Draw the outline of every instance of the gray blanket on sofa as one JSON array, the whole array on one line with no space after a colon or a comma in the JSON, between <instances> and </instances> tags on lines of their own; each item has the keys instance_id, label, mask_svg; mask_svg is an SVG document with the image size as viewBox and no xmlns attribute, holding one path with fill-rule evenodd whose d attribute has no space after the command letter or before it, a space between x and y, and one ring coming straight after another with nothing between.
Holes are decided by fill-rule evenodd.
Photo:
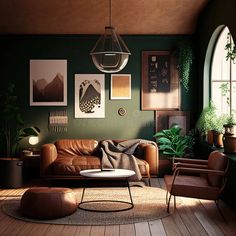
<instances>
[{"instance_id":1,"label":"gray blanket on sofa","mask_svg":"<svg viewBox=\"0 0 236 236\"><path fill-rule=\"evenodd\" d=\"M137 161L134 155L133 155L135 151L139 144L146 143L153 143L155 146L155 143L151 141L140 139L132 139L134 140L130 140L119 142L118 144L114 142L111 140L105 140L100 143L100 145L102 153L102 168L116 168L127 169L135 171L136 174L132 177L129 179L134 180L141 180L142 178L138 165Z\"/></svg>"}]
</instances>

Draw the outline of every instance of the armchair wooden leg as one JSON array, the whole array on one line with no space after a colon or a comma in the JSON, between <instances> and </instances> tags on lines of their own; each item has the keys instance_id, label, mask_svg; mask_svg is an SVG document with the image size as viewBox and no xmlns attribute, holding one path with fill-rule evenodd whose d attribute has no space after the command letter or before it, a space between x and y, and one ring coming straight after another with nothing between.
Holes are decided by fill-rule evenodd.
<instances>
[{"instance_id":1,"label":"armchair wooden leg","mask_svg":"<svg viewBox=\"0 0 236 236\"><path fill-rule=\"evenodd\" d=\"M176 209L176 196L174 196L174 209Z\"/></svg>"},{"instance_id":2,"label":"armchair wooden leg","mask_svg":"<svg viewBox=\"0 0 236 236\"><path fill-rule=\"evenodd\" d=\"M224 221L226 222L226 219L223 214L219 206L219 201L217 200L215 200L215 203L220 214Z\"/></svg>"},{"instance_id":3,"label":"armchair wooden leg","mask_svg":"<svg viewBox=\"0 0 236 236\"><path fill-rule=\"evenodd\" d=\"M166 205L168 205L168 191L166 191Z\"/></svg>"},{"instance_id":4,"label":"armchair wooden leg","mask_svg":"<svg viewBox=\"0 0 236 236\"><path fill-rule=\"evenodd\" d=\"M152 178L148 177L148 183L151 188L151 179Z\"/></svg>"},{"instance_id":5,"label":"armchair wooden leg","mask_svg":"<svg viewBox=\"0 0 236 236\"><path fill-rule=\"evenodd\" d=\"M167 206L167 213L169 213L170 202L172 195L170 194Z\"/></svg>"}]
</instances>

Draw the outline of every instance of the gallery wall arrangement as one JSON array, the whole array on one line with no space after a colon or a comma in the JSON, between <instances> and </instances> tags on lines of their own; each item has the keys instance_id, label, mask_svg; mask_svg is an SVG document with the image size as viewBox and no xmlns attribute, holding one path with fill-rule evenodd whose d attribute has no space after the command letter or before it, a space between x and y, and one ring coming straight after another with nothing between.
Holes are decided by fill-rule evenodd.
<instances>
[{"instance_id":1,"label":"gallery wall arrangement","mask_svg":"<svg viewBox=\"0 0 236 236\"><path fill-rule=\"evenodd\" d=\"M94 138L99 140L112 138L116 139L133 138L153 139L153 135L155 131L155 121L154 110L159 109L190 111L194 96L187 94L177 86L175 104L171 103L168 107L161 103L162 99L168 100L174 84L178 83L173 73L171 54L180 40L187 39L191 40L190 36L123 36L131 52L129 62L123 70L117 73L103 73L97 70L92 61L89 53L97 39L97 35L67 35L49 36L37 35L27 36L16 35L12 36L1 36L0 45L4 59L1 64L2 76L8 79L3 81L2 88L7 87L9 80L16 84L22 114L27 125L37 125L41 131L39 146L43 143L54 141L59 138ZM151 86L155 87L155 78L151 75L152 61L158 73L162 73L164 81L171 82L161 93L158 88L156 92ZM51 97L57 93L56 99ZM53 87L58 89L49 90Z\"/></svg>"}]
</instances>

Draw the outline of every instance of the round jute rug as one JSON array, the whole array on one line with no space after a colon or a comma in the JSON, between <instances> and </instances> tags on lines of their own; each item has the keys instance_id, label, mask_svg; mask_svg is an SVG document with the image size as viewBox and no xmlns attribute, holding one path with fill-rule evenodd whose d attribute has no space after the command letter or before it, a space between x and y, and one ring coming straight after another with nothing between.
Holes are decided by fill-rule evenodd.
<instances>
[{"instance_id":1,"label":"round jute rug","mask_svg":"<svg viewBox=\"0 0 236 236\"><path fill-rule=\"evenodd\" d=\"M36 220L27 218L22 216L19 208L21 199L9 201L2 205L2 210L8 215L21 220L39 223L57 224L80 225L99 225L122 224L128 224L146 221L150 221L159 219L168 216L166 209L165 198L166 191L162 189L153 187L131 187L131 191L134 205L134 208L129 210L117 212L92 212L79 209L73 214L69 216L52 220ZM84 201L97 200L110 200L129 201L129 194L127 188L119 188L89 188L85 190ZM127 207L126 203L102 202L100 203L96 202L87 204L89 209L118 209ZM81 189L74 189L79 202L80 202L82 191Z\"/></svg>"}]
</instances>

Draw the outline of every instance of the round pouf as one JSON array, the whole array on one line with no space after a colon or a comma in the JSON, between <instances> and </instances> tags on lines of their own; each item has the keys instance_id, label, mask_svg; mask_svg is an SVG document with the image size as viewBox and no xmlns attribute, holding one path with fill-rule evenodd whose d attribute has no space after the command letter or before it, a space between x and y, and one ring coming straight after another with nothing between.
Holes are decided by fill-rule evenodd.
<instances>
[{"instance_id":1,"label":"round pouf","mask_svg":"<svg viewBox=\"0 0 236 236\"><path fill-rule=\"evenodd\" d=\"M34 187L36 188L31 188L26 191L23 195L21 199L21 203L20 207L21 213L25 216L36 219L53 219L63 217L69 215L73 213L77 210L77 202L75 194L72 189L66 188L58 188L38 187Z\"/></svg>"}]
</instances>

